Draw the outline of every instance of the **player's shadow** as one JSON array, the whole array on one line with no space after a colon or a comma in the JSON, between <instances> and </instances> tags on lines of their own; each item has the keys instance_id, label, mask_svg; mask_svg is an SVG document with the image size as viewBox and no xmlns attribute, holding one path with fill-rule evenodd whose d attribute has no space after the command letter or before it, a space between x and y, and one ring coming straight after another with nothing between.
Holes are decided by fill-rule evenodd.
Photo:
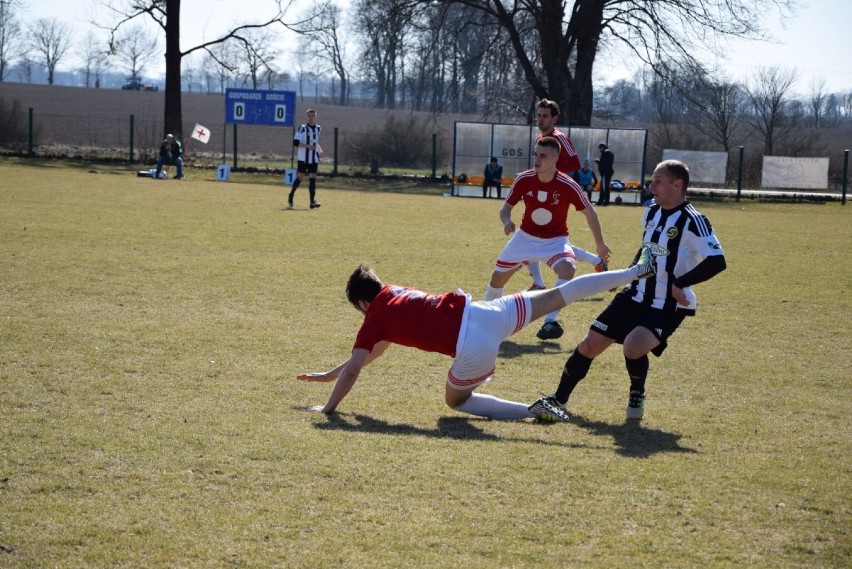
<instances>
[{"instance_id":1,"label":"player's shadow","mask_svg":"<svg viewBox=\"0 0 852 569\"><path fill-rule=\"evenodd\" d=\"M579 447L588 448L588 445L576 445L569 443L549 441L534 438L512 437L502 436L487 432L478 426L477 423L489 423L490 419L484 419L456 416L439 418L434 429L419 427L404 423L392 423L361 414L334 413L326 417L327 421L315 423L314 427L321 430L379 434L410 435L461 440L500 442L525 442L563 447ZM551 425L541 425L546 428ZM539 426L529 423L533 427Z\"/></svg>"},{"instance_id":2,"label":"player's shadow","mask_svg":"<svg viewBox=\"0 0 852 569\"><path fill-rule=\"evenodd\" d=\"M552 341L540 341L533 344L521 344L507 340L500 345L499 352L499 357L505 359L511 359L531 354L562 354L566 353L559 343Z\"/></svg>"},{"instance_id":3,"label":"player's shadow","mask_svg":"<svg viewBox=\"0 0 852 569\"><path fill-rule=\"evenodd\" d=\"M572 422L581 428L588 430L597 435L612 437L616 453L625 457L646 458L655 454L665 452L688 453L699 453L694 449L682 446L679 441L683 435L668 432L657 429L644 427L640 421L628 420L620 424L612 424L600 421L590 421L572 412L571 416Z\"/></svg>"}]
</instances>

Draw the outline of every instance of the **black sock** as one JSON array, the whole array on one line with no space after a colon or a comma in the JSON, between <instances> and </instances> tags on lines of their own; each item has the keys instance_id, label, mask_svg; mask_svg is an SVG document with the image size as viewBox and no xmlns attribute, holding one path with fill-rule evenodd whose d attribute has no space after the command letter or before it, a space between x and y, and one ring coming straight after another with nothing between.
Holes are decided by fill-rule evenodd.
<instances>
[{"instance_id":1,"label":"black sock","mask_svg":"<svg viewBox=\"0 0 852 569\"><path fill-rule=\"evenodd\" d=\"M630 380L630 391L638 391L644 394L645 390L645 382L648 374L649 366L649 359L647 354L637 359L629 359L625 357L625 364Z\"/></svg>"},{"instance_id":2,"label":"black sock","mask_svg":"<svg viewBox=\"0 0 852 569\"><path fill-rule=\"evenodd\" d=\"M309 181L309 188L310 202L313 203L315 202L316 184L316 179L314 178L310 178Z\"/></svg>"},{"instance_id":3,"label":"black sock","mask_svg":"<svg viewBox=\"0 0 852 569\"><path fill-rule=\"evenodd\" d=\"M300 185L301 181L301 179L297 177L292 186L292 187L291 191L288 197L288 201L292 204L294 196L294 195L296 191Z\"/></svg>"},{"instance_id":4,"label":"black sock","mask_svg":"<svg viewBox=\"0 0 852 569\"><path fill-rule=\"evenodd\" d=\"M567 402L573 390L576 386L587 374L593 360L582 355L576 347L573 352L566 362L560 380L560 382L555 394L555 398L563 405Z\"/></svg>"}]
</instances>

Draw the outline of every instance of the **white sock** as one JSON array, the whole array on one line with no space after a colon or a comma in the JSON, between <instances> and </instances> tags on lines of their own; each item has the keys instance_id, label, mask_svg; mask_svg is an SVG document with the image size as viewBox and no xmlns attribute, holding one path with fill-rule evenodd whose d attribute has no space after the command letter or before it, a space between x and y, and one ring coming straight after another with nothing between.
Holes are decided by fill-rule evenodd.
<instances>
[{"instance_id":1,"label":"white sock","mask_svg":"<svg viewBox=\"0 0 852 569\"><path fill-rule=\"evenodd\" d=\"M492 300L503 297L504 288L494 288L489 284L486 289L484 300Z\"/></svg>"},{"instance_id":2,"label":"white sock","mask_svg":"<svg viewBox=\"0 0 852 569\"><path fill-rule=\"evenodd\" d=\"M638 265L627 269L598 273L588 274L577 277L566 283L558 287L567 305L589 296L614 288L625 285L637 278L639 270Z\"/></svg>"},{"instance_id":3,"label":"white sock","mask_svg":"<svg viewBox=\"0 0 852 569\"><path fill-rule=\"evenodd\" d=\"M558 318L559 311L555 311L546 315L544 319L545 323L554 321ZM569 280L561 279L557 279L555 283L555 288L559 288L564 284L570 282ZM564 298L564 292L563 295Z\"/></svg>"},{"instance_id":4,"label":"white sock","mask_svg":"<svg viewBox=\"0 0 852 569\"><path fill-rule=\"evenodd\" d=\"M589 263L593 265L597 265L601 260L599 256L583 249L579 247L572 245L575 256L577 260Z\"/></svg>"},{"instance_id":5,"label":"white sock","mask_svg":"<svg viewBox=\"0 0 852 569\"><path fill-rule=\"evenodd\" d=\"M545 287L545 285L542 274L539 261L536 261L529 263L528 268L529 273L532 278L534 285L541 287Z\"/></svg>"},{"instance_id":6,"label":"white sock","mask_svg":"<svg viewBox=\"0 0 852 569\"><path fill-rule=\"evenodd\" d=\"M500 399L490 395L473 393L463 404L455 407L455 411L488 418L508 420L515 420L536 417L528 409L526 404Z\"/></svg>"}]
</instances>

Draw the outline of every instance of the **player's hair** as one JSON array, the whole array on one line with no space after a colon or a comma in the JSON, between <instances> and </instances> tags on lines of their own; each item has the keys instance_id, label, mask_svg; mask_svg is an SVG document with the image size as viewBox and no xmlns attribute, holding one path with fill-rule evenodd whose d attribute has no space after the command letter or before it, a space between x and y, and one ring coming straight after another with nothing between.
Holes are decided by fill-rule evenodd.
<instances>
[{"instance_id":1,"label":"player's hair","mask_svg":"<svg viewBox=\"0 0 852 569\"><path fill-rule=\"evenodd\" d=\"M347 299L356 309L360 309L358 303L362 301L372 302L384 286L380 279L367 265L360 264L351 275L347 283L346 290Z\"/></svg>"},{"instance_id":2,"label":"player's hair","mask_svg":"<svg viewBox=\"0 0 852 569\"><path fill-rule=\"evenodd\" d=\"M559 105L555 101L544 98L539 101L537 108L547 108L551 110L551 115L555 117L559 115L560 113Z\"/></svg>"},{"instance_id":3,"label":"player's hair","mask_svg":"<svg viewBox=\"0 0 852 569\"><path fill-rule=\"evenodd\" d=\"M561 152L561 147L559 143L556 138L550 136L546 136L539 139L536 143L536 145L555 150L557 155Z\"/></svg>"},{"instance_id":4,"label":"player's hair","mask_svg":"<svg viewBox=\"0 0 852 569\"><path fill-rule=\"evenodd\" d=\"M663 167L673 179L683 181L683 188L685 193L689 185L690 179L689 167L681 161L670 159L661 162L657 167Z\"/></svg>"}]
</instances>

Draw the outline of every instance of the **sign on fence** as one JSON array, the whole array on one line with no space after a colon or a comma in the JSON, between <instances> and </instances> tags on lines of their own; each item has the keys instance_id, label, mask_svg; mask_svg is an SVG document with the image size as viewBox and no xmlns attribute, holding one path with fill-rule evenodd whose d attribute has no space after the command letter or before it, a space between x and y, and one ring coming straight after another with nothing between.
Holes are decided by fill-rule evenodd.
<instances>
[{"instance_id":1,"label":"sign on fence","mask_svg":"<svg viewBox=\"0 0 852 569\"><path fill-rule=\"evenodd\" d=\"M663 160L672 159L682 161L689 167L690 177L690 183L695 182L722 184L726 183L726 173L728 157L727 152L696 151L690 150L663 149Z\"/></svg>"},{"instance_id":2,"label":"sign on fence","mask_svg":"<svg viewBox=\"0 0 852 569\"><path fill-rule=\"evenodd\" d=\"M296 92L246 89L226 89L225 96L225 123L279 126L293 126Z\"/></svg>"},{"instance_id":3,"label":"sign on fence","mask_svg":"<svg viewBox=\"0 0 852 569\"><path fill-rule=\"evenodd\" d=\"M828 178L829 158L803 158L768 156L764 156L763 160L762 179L761 183L763 187L776 188L817 189L828 189Z\"/></svg>"}]
</instances>

